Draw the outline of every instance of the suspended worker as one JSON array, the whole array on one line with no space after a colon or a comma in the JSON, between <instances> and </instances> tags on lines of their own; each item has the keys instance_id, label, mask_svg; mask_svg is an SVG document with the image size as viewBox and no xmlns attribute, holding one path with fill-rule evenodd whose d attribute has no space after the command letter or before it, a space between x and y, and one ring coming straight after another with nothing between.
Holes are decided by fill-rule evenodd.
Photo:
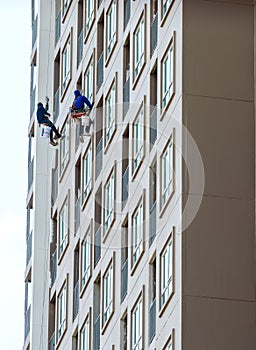
<instances>
[{"instance_id":1,"label":"suspended worker","mask_svg":"<svg viewBox=\"0 0 256 350\"><path fill-rule=\"evenodd\" d=\"M93 106L94 103L91 103L87 97L81 94L79 90L75 90L74 92L75 98L72 105L72 109L71 111L77 112L81 112L85 111L85 104L87 105L89 110L91 110Z\"/></svg>"},{"instance_id":2,"label":"suspended worker","mask_svg":"<svg viewBox=\"0 0 256 350\"><path fill-rule=\"evenodd\" d=\"M79 90L75 90L74 92L75 98L71 107L70 112L71 118L78 118L82 117L82 124L84 127L85 132L84 135L90 135L90 128L92 121L89 115L93 107L94 103L94 102L91 103L87 97L81 94ZM87 107L86 109L85 105L86 103Z\"/></svg>"},{"instance_id":3,"label":"suspended worker","mask_svg":"<svg viewBox=\"0 0 256 350\"><path fill-rule=\"evenodd\" d=\"M49 99L50 98L46 97L46 103L45 108L41 102L38 103L37 112L36 111L37 116L37 120L40 126L41 124L44 125L51 127L50 136L50 144L54 146L55 146L58 144L53 140L56 139L60 139L63 137L62 136L57 129L53 123L49 120L50 114L48 111L49 107L48 101L49 103ZM54 139L53 138L53 131L55 134Z\"/></svg>"}]
</instances>

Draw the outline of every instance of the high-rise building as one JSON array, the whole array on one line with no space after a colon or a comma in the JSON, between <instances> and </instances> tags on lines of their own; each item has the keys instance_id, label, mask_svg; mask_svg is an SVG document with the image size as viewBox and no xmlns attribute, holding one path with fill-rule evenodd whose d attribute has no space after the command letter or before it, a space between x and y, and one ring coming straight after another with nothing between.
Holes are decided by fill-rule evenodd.
<instances>
[{"instance_id":1,"label":"high-rise building","mask_svg":"<svg viewBox=\"0 0 256 350\"><path fill-rule=\"evenodd\" d=\"M99 350L155 350L254 350L256 346L255 202L254 41L255 36L254 1L165 0L32 0L31 101L28 135L27 254L25 277L25 327L24 350ZM36 117L37 102L43 102L46 95L50 97L51 118L63 136L55 148L42 134L43 126L38 125ZM89 134L85 135L81 119L72 120L69 113L76 89L81 90L94 105L90 115L92 122Z\"/></svg>"}]
</instances>

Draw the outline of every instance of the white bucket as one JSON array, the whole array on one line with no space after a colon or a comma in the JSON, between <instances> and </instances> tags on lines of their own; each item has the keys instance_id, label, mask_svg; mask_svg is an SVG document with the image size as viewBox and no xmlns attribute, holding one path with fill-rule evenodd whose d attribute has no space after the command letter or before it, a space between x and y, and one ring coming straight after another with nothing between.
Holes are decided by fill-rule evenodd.
<instances>
[{"instance_id":1,"label":"white bucket","mask_svg":"<svg viewBox=\"0 0 256 350\"><path fill-rule=\"evenodd\" d=\"M49 126L43 126L41 130L41 137L44 138L48 138L50 137L51 127Z\"/></svg>"},{"instance_id":2,"label":"white bucket","mask_svg":"<svg viewBox=\"0 0 256 350\"><path fill-rule=\"evenodd\" d=\"M87 115L83 115L82 118L82 125L85 126L89 126L90 125L89 120L90 122L90 117Z\"/></svg>"}]
</instances>

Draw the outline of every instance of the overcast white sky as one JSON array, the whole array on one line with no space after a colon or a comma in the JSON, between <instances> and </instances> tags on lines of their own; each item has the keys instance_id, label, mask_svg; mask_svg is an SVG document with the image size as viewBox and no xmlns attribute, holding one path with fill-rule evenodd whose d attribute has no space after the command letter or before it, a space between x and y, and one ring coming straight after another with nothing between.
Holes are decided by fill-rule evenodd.
<instances>
[{"instance_id":1,"label":"overcast white sky","mask_svg":"<svg viewBox=\"0 0 256 350\"><path fill-rule=\"evenodd\" d=\"M22 349L24 334L24 278L26 251L25 241L26 233L26 212L25 208L27 191L27 128L29 120L29 94L31 38L31 19L30 12L31 0L0 0L0 93L1 116L0 147L0 159L1 163L0 172L0 275L1 282L0 297L0 349L17 350Z\"/></svg>"}]
</instances>

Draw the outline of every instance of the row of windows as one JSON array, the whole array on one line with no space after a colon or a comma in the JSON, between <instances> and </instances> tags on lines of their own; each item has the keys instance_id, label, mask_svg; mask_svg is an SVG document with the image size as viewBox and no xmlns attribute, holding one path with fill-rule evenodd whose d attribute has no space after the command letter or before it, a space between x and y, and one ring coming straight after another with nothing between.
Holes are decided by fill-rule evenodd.
<instances>
[{"instance_id":1,"label":"row of windows","mask_svg":"<svg viewBox=\"0 0 256 350\"><path fill-rule=\"evenodd\" d=\"M145 19L146 15L145 9L137 25L133 34L133 82L135 83L140 75L146 62L146 36ZM174 41L172 37L171 39L169 47L161 61L161 68L162 84L161 89L162 93L161 100L161 108L165 109L173 94L174 88ZM72 58L72 30L62 51L61 91L64 94L71 80ZM107 40L106 51L107 53L106 59L107 61L114 48L117 40L116 29L117 22L116 15L116 1L112 1L111 5L107 12ZM86 96L93 99L95 82L94 77L96 71L94 67L96 63L92 60L90 63L90 72L86 71L85 76L89 74L84 81L84 87Z\"/></svg>"},{"instance_id":2,"label":"row of windows","mask_svg":"<svg viewBox=\"0 0 256 350\"><path fill-rule=\"evenodd\" d=\"M174 193L174 149L173 136L172 134L160 157L160 171L161 175L160 180L160 209L163 210ZM110 229L115 219L116 185L116 169L114 167L103 186L103 196L104 200L102 204L103 208L103 219L104 235L106 235ZM92 146L90 142L82 159L81 177L82 187L81 185L82 197L81 207L83 208L87 201L92 189L93 178L92 159ZM134 246L133 259L135 263L142 251L143 231L143 222L145 221L144 206L144 200L142 196L141 201L132 216L133 236L133 242ZM69 211L69 197L68 195L60 211L59 228L59 256L61 256L65 249L68 243ZM135 156L133 160L134 171L136 171L140 161L142 161L143 145L138 148L139 141L140 139L135 136L134 143L134 154ZM67 160L67 154L64 153L63 149L67 149L65 145L65 139L64 137L61 147L61 168L63 168L64 160ZM135 122L134 127L137 136L138 125Z\"/></svg>"},{"instance_id":3,"label":"row of windows","mask_svg":"<svg viewBox=\"0 0 256 350\"><path fill-rule=\"evenodd\" d=\"M164 309L174 292L173 281L174 269L173 238L173 231L167 241L159 256L160 285L159 306L160 311ZM101 327L103 332L113 316L115 309L115 292L116 288L115 281L116 272L115 255L115 251L110 261L102 275L100 295L98 299L101 304ZM147 309L151 315L148 316L149 322L152 322L152 318L156 319L156 311L153 315L145 306L144 298L145 298L144 287L142 292L135 303L131 308L131 349L141 350L145 341L143 332L145 320L145 314ZM60 342L67 328L68 300L68 277L64 282L57 297L57 343ZM91 265L91 240L89 231L82 242L81 247L81 288L84 288L90 277ZM86 317L80 331L80 350L90 349L90 344L91 340L90 333L90 328L91 317L90 312ZM148 283L155 289L156 276ZM163 349L169 349L167 346ZM150 342L153 342L151 337ZM155 296L153 301L155 302Z\"/></svg>"}]
</instances>

